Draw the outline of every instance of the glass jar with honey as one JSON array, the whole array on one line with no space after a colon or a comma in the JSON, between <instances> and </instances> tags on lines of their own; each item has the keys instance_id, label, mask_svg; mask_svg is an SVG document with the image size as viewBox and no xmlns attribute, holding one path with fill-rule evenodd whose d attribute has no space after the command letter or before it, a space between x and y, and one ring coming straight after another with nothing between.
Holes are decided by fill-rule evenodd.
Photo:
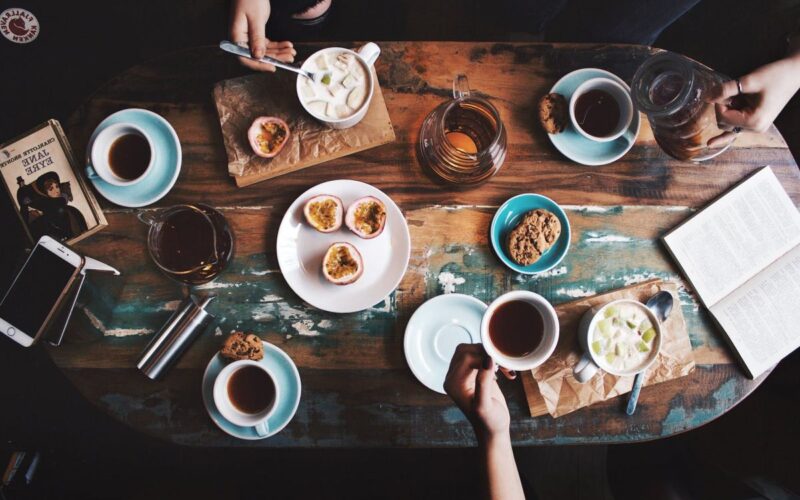
<instances>
[{"instance_id":1,"label":"glass jar with honey","mask_svg":"<svg viewBox=\"0 0 800 500\"><path fill-rule=\"evenodd\" d=\"M437 106L424 120L420 130L418 145L419 160L424 168L438 178L453 185L470 186L479 184L489 179L500 169L506 156L507 144L506 132L498 111L489 101L471 92L465 75L458 75L453 82L453 99Z\"/></svg>"}]
</instances>

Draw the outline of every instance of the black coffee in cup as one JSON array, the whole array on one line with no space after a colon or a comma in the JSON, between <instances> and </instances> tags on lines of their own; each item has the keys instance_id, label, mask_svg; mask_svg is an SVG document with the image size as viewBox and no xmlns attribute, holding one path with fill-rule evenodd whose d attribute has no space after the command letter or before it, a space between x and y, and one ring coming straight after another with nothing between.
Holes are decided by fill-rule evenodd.
<instances>
[{"instance_id":1,"label":"black coffee in cup","mask_svg":"<svg viewBox=\"0 0 800 500\"><path fill-rule=\"evenodd\" d=\"M143 175L147 169L150 163L152 153L148 142L143 136L133 133L129 133L120 136L114 140L109 149L108 158L108 163L110 168L114 175L124 180L129 181L137 179Z\"/></svg>"},{"instance_id":2,"label":"black coffee in cup","mask_svg":"<svg viewBox=\"0 0 800 500\"><path fill-rule=\"evenodd\" d=\"M269 374L256 366L249 365L241 368L234 372L230 377L227 384L227 391L230 402L239 412L250 414L258 414L270 407L275 399L276 395L275 383Z\"/></svg>"},{"instance_id":3,"label":"black coffee in cup","mask_svg":"<svg viewBox=\"0 0 800 500\"><path fill-rule=\"evenodd\" d=\"M597 89L591 89L579 96L576 101L574 114L578 125L587 133L596 137L606 137L612 134L617 128L620 118L620 107L615 98L609 93L603 90Z\"/></svg>"}]
</instances>

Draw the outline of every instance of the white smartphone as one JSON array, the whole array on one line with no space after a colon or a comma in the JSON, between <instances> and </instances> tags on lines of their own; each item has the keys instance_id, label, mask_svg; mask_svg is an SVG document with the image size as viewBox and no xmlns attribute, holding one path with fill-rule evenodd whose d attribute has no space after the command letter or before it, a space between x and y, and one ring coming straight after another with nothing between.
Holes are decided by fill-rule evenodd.
<instances>
[{"instance_id":1,"label":"white smartphone","mask_svg":"<svg viewBox=\"0 0 800 500\"><path fill-rule=\"evenodd\" d=\"M48 236L43 236L37 243L0 303L0 332L25 347L32 345L45 330L50 320L57 312L59 303L82 268L84 260L80 255Z\"/></svg>"}]
</instances>

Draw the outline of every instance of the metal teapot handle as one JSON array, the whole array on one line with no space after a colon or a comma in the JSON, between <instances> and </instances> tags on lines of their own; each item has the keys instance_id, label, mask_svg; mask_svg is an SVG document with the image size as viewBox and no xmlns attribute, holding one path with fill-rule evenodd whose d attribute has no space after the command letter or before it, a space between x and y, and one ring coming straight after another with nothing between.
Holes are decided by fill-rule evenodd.
<instances>
[{"instance_id":1,"label":"metal teapot handle","mask_svg":"<svg viewBox=\"0 0 800 500\"><path fill-rule=\"evenodd\" d=\"M458 74L455 78L453 82L453 95L455 99L461 99L467 97L471 94L469 87L467 76L463 74Z\"/></svg>"}]
</instances>

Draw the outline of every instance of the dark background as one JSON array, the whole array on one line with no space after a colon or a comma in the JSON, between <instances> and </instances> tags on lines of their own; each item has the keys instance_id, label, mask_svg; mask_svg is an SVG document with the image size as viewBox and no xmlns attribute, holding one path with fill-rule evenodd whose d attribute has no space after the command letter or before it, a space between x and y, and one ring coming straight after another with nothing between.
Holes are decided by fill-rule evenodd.
<instances>
[{"instance_id":1,"label":"dark background","mask_svg":"<svg viewBox=\"0 0 800 500\"><path fill-rule=\"evenodd\" d=\"M81 398L39 348L25 349L0 338L0 467L12 450L41 450L42 466L32 487L9 493L9 498L153 498L278 496L303 498L414 497L475 497L478 461L474 450L246 450L209 450L176 447L145 437L108 418ZM104 82L126 68L160 54L191 46L215 44L227 35L228 4L221 0L146 1L130 2L2 0L0 8L24 7L38 16L42 32L32 44L17 45L0 38L0 143L52 117L63 121ZM797 353L789 357L752 396L713 424L678 437L641 445L517 449L520 470L543 498L609 498L608 465L612 479L620 473L667 471L671 482L691 489L700 498L735 498L749 490L742 482L757 477L764 483L800 492L800 460L793 449L799 443L800 401L797 372L800 362ZM291 40L506 40L579 39L592 27L579 24L577 12L618 2L427 0L392 2L372 0L335 0L330 22L319 31L293 34ZM800 26L800 0L752 1L706 0L696 6L663 33L654 45L684 53L728 75L737 76L784 55L786 34ZM25 243L10 202L3 196L0 209L0 292L5 290L23 256ZM796 157L800 151L800 109L797 96L776 122ZM268 35L278 39L290 36L277 26L268 26ZM646 10L637 14L644 23L652 16Z\"/></svg>"}]
</instances>

